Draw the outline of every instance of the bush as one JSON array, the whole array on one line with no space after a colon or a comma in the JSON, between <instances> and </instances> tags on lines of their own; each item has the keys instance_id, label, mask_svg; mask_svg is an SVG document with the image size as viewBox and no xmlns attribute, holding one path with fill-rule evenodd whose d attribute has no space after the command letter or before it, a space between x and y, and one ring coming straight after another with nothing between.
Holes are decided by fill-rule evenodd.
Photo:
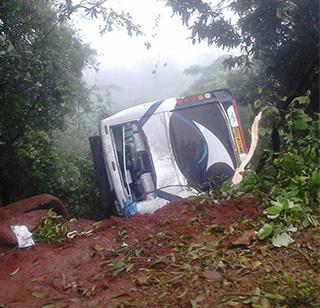
<instances>
[{"instance_id":1,"label":"bush","mask_svg":"<svg viewBox=\"0 0 320 308\"><path fill-rule=\"evenodd\" d=\"M36 229L35 233L35 237L37 242L41 242L49 244L62 244L64 240L63 223L63 217L54 213L51 209L49 209L47 214L43 219L42 224Z\"/></svg>"},{"instance_id":2,"label":"bush","mask_svg":"<svg viewBox=\"0 0 320 308\"><path fill-rule=\"evenodd\" d=\"M239 196L247 194L252 194L261 198L265 207L264 216L261 227L258 234L259 239L263 240L271 235L275 247L286 246L292 241L290 234L301 228L305 228L311 226L317 226L319 223L316 217L317 204L320 202L320 188L319 139L319 122L305 113L305 110L310 101L309 96L306 95L293 100L285 117L285 124L281 133L282 137L282 146L279 153L273 153L268 150L266 164L259 175L254 169L246 173L243 180L238 187L231 189L232 196ZM221 190L225 195L228 190L228 185L224 185Z\"/></svg>"}]
</instances>

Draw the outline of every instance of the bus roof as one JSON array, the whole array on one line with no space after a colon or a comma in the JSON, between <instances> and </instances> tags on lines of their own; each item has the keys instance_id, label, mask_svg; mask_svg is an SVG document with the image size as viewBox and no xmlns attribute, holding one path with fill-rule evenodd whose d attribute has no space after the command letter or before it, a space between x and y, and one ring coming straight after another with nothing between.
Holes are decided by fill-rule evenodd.
<instances>
[{"instance_id":1,"label":"bus roof","mask_svg":"<svg viewBox=\"0 0 320 308\"><path fill-rule=\"evenodd\" d=\"M101 121L99 125L106 125L110 126L141 119L146 113L150 112L155 113L159 113L173 110L176 107L181 108L185 108L189 107L194 106L200 103L212 102L216 101L217 102L231 101L233 98L233 96L229 89L218 89L216 90L208 91L201 94L194 95L181 97L171 98L146 103L128 108L117 113Z\"/></svg>"}]
</instances>

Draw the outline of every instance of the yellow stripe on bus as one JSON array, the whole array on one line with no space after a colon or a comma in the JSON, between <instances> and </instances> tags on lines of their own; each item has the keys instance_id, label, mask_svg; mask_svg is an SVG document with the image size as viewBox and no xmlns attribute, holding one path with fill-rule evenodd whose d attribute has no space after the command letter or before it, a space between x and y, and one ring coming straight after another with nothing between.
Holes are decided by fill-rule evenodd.
<instances>
[{"instance_id":1,"label":"yellow stripe on bus","mask_svg":"<svg viewBox=\"0 0 320 308\"><path fill-rule=\"evenodd\" d=\"M241 136L240 132L239 127L232 127L232 130L233 134L237 149L239 154L244 153L245 153L244 147Z\"/></svg>"}]
</instances>

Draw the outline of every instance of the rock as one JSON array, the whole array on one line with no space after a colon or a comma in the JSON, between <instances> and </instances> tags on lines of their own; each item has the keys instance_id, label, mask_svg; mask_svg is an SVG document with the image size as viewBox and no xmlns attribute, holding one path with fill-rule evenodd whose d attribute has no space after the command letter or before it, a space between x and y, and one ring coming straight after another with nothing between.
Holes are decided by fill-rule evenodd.
<instances>
[{"instance_id":1,"label":"rock","mask_svg":"<svg viewBox=\"0 0 320 308\"><path fill-rule=\"evenodd\" d=\"M245 230L242 235L230 243L234 246L249 246L252 242L254 238L256 233L255 230Z\"/></svg>"},{"instance_id":2,"label":"rock","mask_svg":"<svg viewBox=\"0 0 320 308\"><path fill-rule=\"evenodd\" d=\"M52 209L59 215L66 217L69 215L62 201L55 197L51 195L47 194L43 194L39 195L29 198L25 199L0 207L0 220L10 218L29 212L37 210L47 209Z\"/></svg>"},{"instance_id":3,"label":"rock","mask_svg":"<svg viewBox=\"0 0 320 308\"><path fill-rule=\"evenodd\" d=\"M205 279L209 281L212 281L221 283L223 281L223 277L219 272L207 270L208 271L204 271L202 274Z\"/></svg>"},{"instance_id":4,"label":"rock","mask_svg":"<svg viewBox=\"0 0 320 308\"><path fill-rule=\"evenodd\" d=\"M67 217L68 213L65 207L61 201L57 198L53 196L46 194L42 194L7 205L0 208L0 245L17 245L17 239L11 229L11 225L24 225L31 231L38 227L42 221L42 217L46 216L48 209L53 209L54 212L60 215Z\"/></svg>"}]
</instances>

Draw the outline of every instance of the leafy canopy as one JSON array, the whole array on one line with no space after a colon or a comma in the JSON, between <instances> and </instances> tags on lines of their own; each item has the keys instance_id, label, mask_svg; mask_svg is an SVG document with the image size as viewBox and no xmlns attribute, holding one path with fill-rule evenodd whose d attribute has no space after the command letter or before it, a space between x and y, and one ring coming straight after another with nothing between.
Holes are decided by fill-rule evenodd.
<instances>
[{"instance_id":1,"label":"leafy canopy","mask_svg":"<svg viewBox=\"0 0 320 308\"><path fill-rule=\"evenodd\" d=\"M200 0L166 0L167 5L172 7L174 13L180 16L183 23L190 27L193 42L206 40L209 45L214 44L227 49L237 47L241 49L242 55L235 57L230 57L227 63L232 66L237 65L244 65L250 68L254 62L258 62L261 73L268 76L266 86L278 93L280 97L288 94L288 100L283 105L287 106L294 97L304 94L310 88L314 97L318 100L318 92L319 36L319 0L287 0L283 1L273 0L264 1L260 0L225 0L209 2Z\"/></svg>"},{"instance_id":2,"label":"leafy canopy","mask_svg":"<svg viewBox=\"0 0 320 308\"><path fill-rule=\"evenodd\" d=\"M87 66L94 65L95 52L88 46L84 44L62 16L54 1L36 0L4 0L0 6L0 175L0 203L6 203L40 193L52 193L63 199L68 205L72 204L71 212L77 216L88 214L88 208L99 206L99 201L94 184L93 166L89 156L88 147L80 149L70 146L62 152L59 148L60 140L67 134L71 134L75 131L70 132L70 121L66 122L66 118L83 118L82 114L91 110L91 91L82 78L82 70ZM62 133L57 135L57 129Z\"/></svg>"},{"instance_id":3,"label":"leafy canopy","mask_svg":"<svg viewBox=\"0 0 320 308\"><path fill-rule=\"evenodd\" d=\"M92 18L99 18L101 26L101 33L123 27L129 35L143 35L139 25L134 23L130 14L113 8L106 0L89 1L57 0L3 0L0 5L0 175L0 205L39 193L51 193L65 201L74 215L101 218L103 214L95 185L93 166L89 151L87 136L97 131L92 131L92 125L88 124L88 119L97 125L99 117L107 113L105 102L111 97L104 95L102 101L94 98L93 89L88 87L82 78L82 71L86 67L95 65L95 52L88 45L84 44L68 22L76 14L82 14Z\"/></svg>"}]
</instances>

